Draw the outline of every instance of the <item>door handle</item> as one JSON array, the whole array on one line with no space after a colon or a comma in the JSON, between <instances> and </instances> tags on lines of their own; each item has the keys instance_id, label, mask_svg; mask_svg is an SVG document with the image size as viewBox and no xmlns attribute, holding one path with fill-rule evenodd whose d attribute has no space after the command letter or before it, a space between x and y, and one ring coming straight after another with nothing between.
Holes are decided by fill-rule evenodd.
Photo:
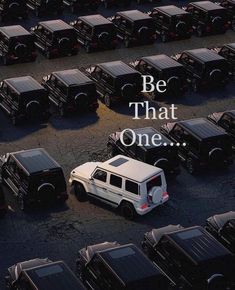
<instances>
[{"instance_id":1,"label":"door handle","mask_svg":"<svg viewBox=\"0 0 235 290\"><path fill-rule=\"evenodd\" d=\"M107 190L107 188L102 188L103 190Z\"/></svg>"}]
</instances>

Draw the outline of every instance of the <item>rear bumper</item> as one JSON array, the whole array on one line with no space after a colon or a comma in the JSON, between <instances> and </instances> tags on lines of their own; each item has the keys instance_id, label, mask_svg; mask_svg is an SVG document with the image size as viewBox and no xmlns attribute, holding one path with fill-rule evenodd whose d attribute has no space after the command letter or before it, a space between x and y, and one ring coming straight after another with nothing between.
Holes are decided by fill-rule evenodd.
<instances>
[{"instance_id":1,"label":"rear bumper","mask_svg":"<svg viewBox=\"0 0 235 290\"><path fill-rule=\"evenodd\" d=\"M148 213L158 206L159 206L163 204L169 200L169 195L167 195L163 197L160 203L156 204L150 204L145 208L139 208L141 207L136 208L136 211L138 215L144 215Z\"/></svg>"}]
</instances>

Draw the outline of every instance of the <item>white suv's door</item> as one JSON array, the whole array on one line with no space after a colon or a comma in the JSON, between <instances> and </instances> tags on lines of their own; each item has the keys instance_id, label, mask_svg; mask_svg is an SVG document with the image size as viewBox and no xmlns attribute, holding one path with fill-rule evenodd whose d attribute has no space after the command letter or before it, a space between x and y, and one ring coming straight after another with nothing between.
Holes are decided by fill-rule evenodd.
<instances>
[{"instance_id":1,"label":"white suv's door","mask_svg":"<svg viewBox=\"0 0 235 290\"><path fill-rule=\"evenodd\" d=\"M124 181L123 178L115 174L110 173L109 179L108 181L107 194L110 200L114 204L119 205L121 200L122 200L123 194L123 185Z\"/></svg>"},{"instance_id":2,"label":"white suv's door","mask_svg":"<svg viewBox=\"0 0 235 290\"><path fill-rule=\"evenodd\" d=\"M106 200L108 199L107 188L107 184L108 174L106 171L99 169L98 169L93 173L92 178L92 180L90 186L90 193L91 193L97 197L105 201Z\"/></svg>"}]
</instances>

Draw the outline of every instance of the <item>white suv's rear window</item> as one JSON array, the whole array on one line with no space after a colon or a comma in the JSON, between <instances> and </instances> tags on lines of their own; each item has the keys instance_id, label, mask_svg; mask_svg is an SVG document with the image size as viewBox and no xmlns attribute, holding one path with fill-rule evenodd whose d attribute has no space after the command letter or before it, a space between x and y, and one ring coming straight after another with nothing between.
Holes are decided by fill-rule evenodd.
<instances>
[{"instance_id":1,"label":"white suv's rear window","mask_svg":"<svg viewBox=\"0 0 235 290\"><path fill-rule=\"evenodd\" d=\"M162 186L162 180L161 175L155 177L154 178L147 182L146 187L147 185L147 192L152 191L150 190L154 187L158 187Z\"/></svg>"}]
</instances>

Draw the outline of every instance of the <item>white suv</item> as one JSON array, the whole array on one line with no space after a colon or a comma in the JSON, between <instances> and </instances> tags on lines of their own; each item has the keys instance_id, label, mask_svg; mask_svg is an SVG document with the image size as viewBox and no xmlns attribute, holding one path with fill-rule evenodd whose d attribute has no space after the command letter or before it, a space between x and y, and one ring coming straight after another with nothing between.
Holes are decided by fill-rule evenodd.
<instances>
[{"instance_id":1,"label":"white suv","mask_svg":"<svg viewBox=\"0 0 235 290\"><path fill-rule=\"evenodd\" d=\"M87 195L97 198L111 205L116 208L120 207L122 214L127 218L132 219L136 214L143 215L149 212L155 207L164 203L169 199L165 177L163 170L154 166L120 155L119 155L105 162L88 162L74 169L71 173L69 183L74 187L74 191L79 201L86 199Z\"/></svg>"}]
</instances>

